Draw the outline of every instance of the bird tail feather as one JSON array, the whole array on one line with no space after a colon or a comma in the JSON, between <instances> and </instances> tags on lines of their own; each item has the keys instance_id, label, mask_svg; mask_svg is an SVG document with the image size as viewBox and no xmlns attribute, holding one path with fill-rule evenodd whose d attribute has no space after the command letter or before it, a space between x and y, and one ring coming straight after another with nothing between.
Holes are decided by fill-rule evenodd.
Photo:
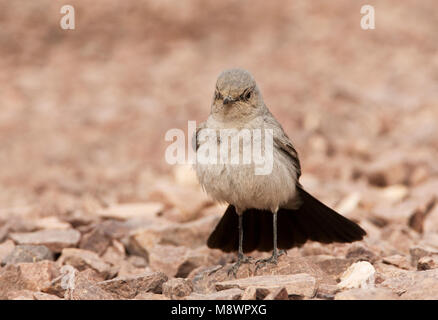
<instances>
[{"instance_id":1,"label":"bird tail feather","mask_svg":"<svg viewBox=\"0 0 438 320\"><path fill-rule=\"evenodd\" d=\"M278 248L285 249L302 246L308 240L324 243L331 243L335 242L346 243L362 240L366 233L359 225L344 217L325 205L301 188L297 187L302 204L297 210L280 208L277 214L277 234ZM273 224L272 213L266 210L248 209L243 214L243 252L250 252L255 250L264 251L271 251L273 247ZM234 206L229 205L223 216L209 237L207 243L208 247L219 249L226 252L238 251L238 216Z\"/></svg>"}]
</instances>

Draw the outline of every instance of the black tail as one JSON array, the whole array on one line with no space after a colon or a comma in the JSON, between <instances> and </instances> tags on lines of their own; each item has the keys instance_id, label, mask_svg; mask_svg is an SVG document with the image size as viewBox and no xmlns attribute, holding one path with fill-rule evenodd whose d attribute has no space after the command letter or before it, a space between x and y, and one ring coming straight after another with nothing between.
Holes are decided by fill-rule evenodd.
<instances>
[{"instance_id":1,"label":"black tail","mask_svg":"<svg viewBox=\"0 0 438 320\"><path fill-rule=\"evenodd\" d=\"M367 234L360 226L339 214L325 205L302 189L298 188L302 202L300 208L295 210L287 209L279 209L277 219L278 247L283 250L301 246L308 240L324 243L341 242L346 243L360 240ZM250 209L243 212L243 248L244 252L250 252L254 250L269 251L273 249L273 231L272 212L264 210ZM208 247L220 249L225 252L238 251L238 216L233 205L230 205L207 241Z\"/></svg>"}]
</instances>

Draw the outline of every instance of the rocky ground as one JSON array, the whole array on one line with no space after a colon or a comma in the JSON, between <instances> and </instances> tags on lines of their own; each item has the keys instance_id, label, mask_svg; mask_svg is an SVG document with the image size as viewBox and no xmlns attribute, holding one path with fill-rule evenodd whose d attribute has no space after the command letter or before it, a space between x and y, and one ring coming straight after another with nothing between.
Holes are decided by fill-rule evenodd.
<instances>
[{"instance_id":1,"label":"rocky ground","mask_svg":"<svg viewBox=\"0 0 438 320\"><path fill-rule=\"evenodd\" d=\"M360 1L343 0L329 4L325 1L223 1L215 3L201 0L179 1L69 1L77 10L76 31L64 31L59 28L60 5L53 1L0 0L0 263L0 299L438 299L438 103L437 15L434 1L366 1L376 8L376 30L365 31L360 28ZM173 128L187 129L187 120L203 121L207 117L216 77L224 68L241 66L253 72L270 110L280 121L300 154L303 174L300 182L314 195L360 225L369 233L361 243L323 245L309 242L281 257L278 266L262 268L255 275L254 266L242 266L235 279L226 273L236 256L207 248L205 242L225 208L211 201L200 189L191 169L185 166L171 166L164 161L166 131Z\"/></svg>"},{"instance_id":2,"label":"rocky ground","mask_svg":"<svg viewBox=\"0 0 438 320\"><path fill-rule=\"evenodd\" d=\"M360 223L368 231L368 236L362 241L351 244L337 244L325 245L309 242L302 247L289 250L287 256L282 256L277 266L270 265L255 272L254 265L243 265L235 278L227 273L236 256L207 248L205 242L224 210L222 206L215 205L196 187L193 172L188 168L181 167L176 171L173 179L163 180L149 194L149 201L106 206L101 208L78 209L58 216L34 217L32 208L22 208L3 223L0 229L0 299L430 299L438 297L438 233L432 231L424 232L428 224L437 226L438 214L435 207L436 188L431 188L431 182L423 183L411 190L402 185L379 188L367 188L360 193L353 190L334 207ZM382 210L372 210L373 214L362 208L361 199L378 199L391 208L395 208L390 217ZM421 206L413 200L417 192L426 197ZM380 173L384 178L392 173L391 167ZM254 252L252 257L262 257L261 253ZM426 190L430 190L430 194L425 196Z\"/></svg>"}]
</instances>

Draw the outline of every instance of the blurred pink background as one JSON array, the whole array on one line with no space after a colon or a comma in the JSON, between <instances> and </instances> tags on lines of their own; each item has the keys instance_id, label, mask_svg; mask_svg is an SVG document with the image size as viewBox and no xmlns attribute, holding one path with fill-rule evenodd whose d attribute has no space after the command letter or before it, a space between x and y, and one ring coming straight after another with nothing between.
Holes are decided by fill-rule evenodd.
<instances>
[{"instance_id":1,"label":"blurred pink background","mask_svg":"<svg viewBox=\"0 0 438 320\"><path fill-rule=\"evenodd\" d=\"M409 188L437 176L438 119L438 16L435 1L328 1L234 1L208 2L199 0L179 1L144 1L86 0L52 1L0 0L0 209L17 208L33 205L44 207L44 214L74 206L85 201L127 202L147 200L147 191L156 180L171 174L174 169L164 161L164 133L171 128L187 129L187 120L204 121L208 115L217 75L226 68L241 67L250 71L256 78L269 108L280 121L296 146L302 161L304 183L332 204L353 188L383 187L398 184ZM68 31L60 28L60 9L66 3L76 8L76 29ZM360 29L360 7L366 4L374 5L376 13L376 30ZM381 168L399 169L388 177L378 173Z\"/></svg>"}]
</instances>

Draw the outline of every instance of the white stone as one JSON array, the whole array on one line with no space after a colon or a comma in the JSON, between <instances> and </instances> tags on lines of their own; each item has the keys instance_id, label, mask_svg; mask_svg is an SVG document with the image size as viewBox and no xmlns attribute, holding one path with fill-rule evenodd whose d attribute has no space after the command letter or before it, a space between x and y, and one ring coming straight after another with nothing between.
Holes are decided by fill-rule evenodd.
<instances>
[{"instance_id":1,"label":"white stone","mask_svg":"<svg viewBox=\"0 0 438 320\"><path fill-rule=\"evenodd\" d=\"M337 286L342 289L363 288L367 288L374 287L375 281L375 274L376 270L371 263L365 261L361 261L353 264L345 271L341 277L341 281Z\"/></svg>"},{"instance_id":2,"label":"white stone","mask_svg":"<svg viewBox=\"0 0 438 320\"><path fill-rule=\"evenodd\" d=\"M121 220L126 220L131 218L154 217L164 209L164 204L157 202L149 202L145 203L135 203L115 205L105 209L100 210L96 213L100 216L106 218L111 218Z\"/></svg>"}]
</instances>

